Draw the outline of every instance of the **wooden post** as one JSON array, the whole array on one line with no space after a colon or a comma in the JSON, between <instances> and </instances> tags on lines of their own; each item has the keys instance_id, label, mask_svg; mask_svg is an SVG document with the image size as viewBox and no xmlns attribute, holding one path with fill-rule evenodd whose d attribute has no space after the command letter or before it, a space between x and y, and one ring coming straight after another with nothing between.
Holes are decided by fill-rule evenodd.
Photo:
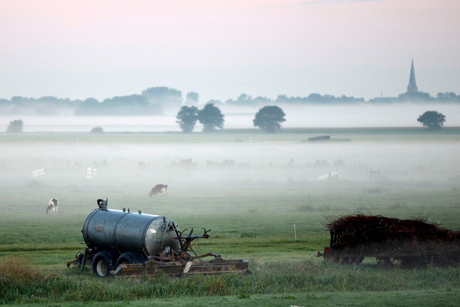
<instances>
[{"instance_id":1,"label":"wooden post","mask_svg":"<svg viewBox=\"0 0 460 307\"><path fill-rule=\"evenodd\" d=\"M294 223L294 229L295 241L296 243L296 226Z\"/></svg>"}]
</instances>

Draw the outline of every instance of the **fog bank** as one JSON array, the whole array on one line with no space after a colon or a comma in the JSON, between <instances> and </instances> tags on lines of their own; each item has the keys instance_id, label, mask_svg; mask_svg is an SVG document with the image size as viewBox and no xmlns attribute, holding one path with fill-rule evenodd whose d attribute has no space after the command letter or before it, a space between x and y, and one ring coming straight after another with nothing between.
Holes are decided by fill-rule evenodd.
<instances>
[{"instance_id":1,"label":"fog bank","mask_svg":"<svg viewBox=\"0 0 460 307\"><path fill-rule=\"evenodd\" d=\"M431 104L414 103L410 104L381 104L377 105L363 104L335 105L326 106L322 105L301 106L289 105L281 106L286 115L286 120L281 127L291 128L318 127L324 128L329 127L333 128L340 127L407 127L422 126L417 121L418 117L426 111L438 111L446 116L445 126L460 126L460 104ZM10 121L17 119L22 119L24 123L24 132L88 132L94 127L101 126L105 132L148 132L181 131L176 121L175 114L168 114L163 116L140 116L136 117L122 116L107 117L89 116L0 116L0 130L5 131ZM222 106L221 110L225 117L224 129L235 129L254 128L252 121L258 109L247 107L234 107ZM197 123L194 132L202 131L202 124Z\"/></svg>"}]
</instances>

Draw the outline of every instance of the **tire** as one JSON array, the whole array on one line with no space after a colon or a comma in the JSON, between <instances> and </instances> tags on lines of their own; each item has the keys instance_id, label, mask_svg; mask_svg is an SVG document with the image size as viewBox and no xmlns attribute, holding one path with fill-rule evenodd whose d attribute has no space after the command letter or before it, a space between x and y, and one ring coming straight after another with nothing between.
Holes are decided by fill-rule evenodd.
<instances>
[{"instance_id":1,"label":"tire","mask_svg":"<svg viewBox=\"0 0 460 307\"><path fill-rule=\"evenodd\" d=\"M419 268L425 266L426 266L426 264L421 257L405 257L401 259L401 266L404 268Z\"/></svg>"},{"instance_id":2,"label":"tire","mask_svg":"<svg viewBox=\"0 0 460 307\"><path fill-rule=\"evenodd\" d=\"M115 269L115 265L118 254L114 251L106 250L107 251L102 251L96 254L96 255L93 260L92 266L93 274L98 277L106 277L110 276L110 271L111 271Z\"/></svg>"},{"instance_id":3,"label":"tire","mask_svg":"<svg viewBox=\"0 0 460 307\"><path fill-rule=\"evenodd\" d=\"M378 260L378 264L380 267L387 268L393 268L394 265L392 259L389 257L380 257Z\"/></svg>"},{"instance_id":4,"label":"tire","mask_svg":"<svg viewBox=\"0 0 460 307\"><path fill-rule=\"evenodd\" d=\"M331 261L335 263L339 263L341 260L341 259L340 255L334 255L330 258L331 260Z\"/></svg>"},{"instance_id":5,"label":"tire","mask_svg":"<svg viewBox=\"0 0 460 307\"><path fill-rule=\"evenodd\" d=\"M144 263L145 261L145 259L140 253L136 252L127 252L120 255L120 256L116 262L116 264L115 268L118 268L121 264L125 264Z\"/></svg>"},{"instance_id":6,"label":"tire","mask_svg":"<svg viewBox=\"0 0 460 307\"><path fill-rule=\"evenodd\" d=\"M363 261L365 257L361 257L363 256L359 257L355 260L354 264L355 263L357 265L361 264Z\"/></svg>"}]
</instances>

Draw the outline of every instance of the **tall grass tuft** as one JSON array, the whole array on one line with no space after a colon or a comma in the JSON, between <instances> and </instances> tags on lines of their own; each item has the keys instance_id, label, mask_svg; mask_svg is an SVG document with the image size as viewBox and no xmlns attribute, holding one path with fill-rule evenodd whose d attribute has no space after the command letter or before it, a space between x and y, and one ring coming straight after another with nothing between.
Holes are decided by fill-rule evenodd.
<instances>
[{"instance_id":1,"label":"tall grass tuft","mask_svg":"<svg viewBox=\"0 0 460 307\"><path fill-rule=\"evenodd\" d=\"M0 266L0 280L3 286L8 287L17 283L36 280L40 281L44 281L44 277L42 273L37 269L33 268L30 264L30 260L25 258L19 257L6 257L1 259Z\"/></svg>"},{"instance_id":2,"label":"tall grass tuft","mask_svg":"<svg viewBox=\"0 0 460 307\"><path fill-rule=\"evenodd\" d=\"M35 301L44 295L48 297L50 288L59 277L57 274L51 273L46 274L39 270L31 266L29 259L18 257L5 257L0 260L0 304L16 302L18 298L26 296L30 298L30 301Z\"/></svg>"}]
</instances>

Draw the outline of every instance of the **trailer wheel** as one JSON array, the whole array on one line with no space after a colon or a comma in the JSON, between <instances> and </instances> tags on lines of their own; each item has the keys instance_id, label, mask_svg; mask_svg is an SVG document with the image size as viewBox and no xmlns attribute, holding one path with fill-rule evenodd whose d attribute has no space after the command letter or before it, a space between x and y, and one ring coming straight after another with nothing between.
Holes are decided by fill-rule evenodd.
<instances>
[{"instance_id":1,"label":"trailer wheel","mask_svg":"<svg viewBox=\"0 0 460 307\"><path fill-rule=\"evenodd\" d=\"M334 254L334 255L330 257L330 260L335 263L336 263L340 262L342 258L341 257L340 255Z\"/></svg>"},{"instance_id":2,"label":"trailer wheel","mask_svg":"<svg viewBox=\"0 0 460 307\"><path fill-rule=\"evenodd\" d=\"M365 257L360 256L362 257L357 257L357 258L354 263L357 265L361 264L363 261Z\"/></svg>"},{"instance_id":3,"label":"trailer wheel","mask_svg":"<svg viewBox=\"0 0 460 307\"><path fill-rule=\"evenodd\" d=\"M402 257L400 261L402 267L407 268L417 268L422 267L426 265L425 261L420 257Z\"/></svg>"},{"instance_id":4,"label":"trailer wheel","mask_svg":"<svg viewBox=\"0 0 460 307\"><path fill-rule=\"evenodd\" d=\"M121 255L116 262L116 268L117 268L122 264L126 264L143 263L145 262L145 258L139 253L135 252L126 252Z\"/></svg>"},{"instance_id":5,"label":"trailer wheel","mask_svg":"<svg viewBox=\"0 0 460 307\"><path fill-rule=\"evenodd\" d=\"M360 256L362 257L346 257L342 258L341 264L353 264L357 265L361 264L364 259L364 257Z\"/></svg>"},{"instance_id":6,"label":"trailer wheel","mask_svg":"<svg viewBox=\"0 0 460 307\"><path fill-rule=\"evenodd\" d=\"M392 258L388 257L376 257L376 258L378 262L378 266L379 266L383 268L393 268L394 264Z\"/></svg>"},{"instance_id":7,"label":"trailer wheel","mask_svg":"<svg viewBox=\"0 0 460 307\"><path fill-rule=\"evenodd\" d=\"M114 265L116 261L117 257L117 253L113 251L107 250L106 251L102 251L96 254L93 261L92 266L93 274L99 277L107 277L110 275L110 271L114 270L115 269Z\"/></svg>"}]
</instances>

